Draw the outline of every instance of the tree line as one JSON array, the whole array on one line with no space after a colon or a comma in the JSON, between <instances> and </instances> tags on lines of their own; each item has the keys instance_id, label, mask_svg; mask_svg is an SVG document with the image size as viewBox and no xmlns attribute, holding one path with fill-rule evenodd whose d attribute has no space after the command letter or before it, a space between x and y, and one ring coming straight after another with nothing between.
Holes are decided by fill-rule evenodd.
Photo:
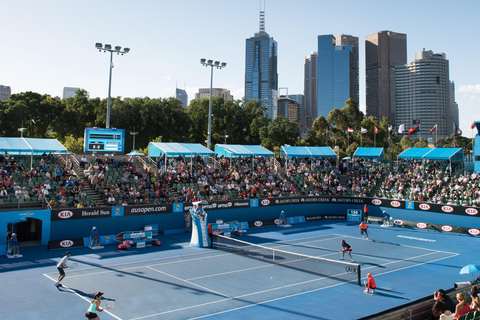
<instances>
[{"instance_id":1,"label":"tree line","mask_svg":"<svg viewBox=\"0 0 480 320\"><path fill-rule=\"evenodd\" d=\"M221 97L213 97L212 106L212 145L219 143L252 145L260 145L277 153L280 147L284 145L329 146L333 149L338 146L340 157L351 156L358 147L385 147L385 157L395 159L398 154L411 147L428 147L427 139L401 135L389 130L391 124L385 117L380 121L374 117L365 117L355 100L349 99L343 107L332 110L327 118L320 116L315 120L303 139L299 137L300 125L298 120L291 121L281 115L272 120L265 117L266 111L259 100L225 100ZM82 89L77 91L75 97L63 99L33 92L25 92L11 95L7 101L0 101L0 137L16 137L21 135L17 128L25 128L24 137L43 138L57 138L70 152L83 153L84 127L105 127L106 121L107 99L90 98L87 91ZM188 107L183 108L180 101L175 98L125 98L117 97L111 99L111 128L126 129L126 150L133 150L133 141L129 133L136 130L135 148L146 153L149 142L174 142L207 144L209 98L191 101ZM467 154L473 148L471 139L454 135L436 140L437 147L462 147ZM366 133L361 133L362 128L366 129ZM349 128L353 129L352 133L348 132Z\"/></svg>"}]
</instances>

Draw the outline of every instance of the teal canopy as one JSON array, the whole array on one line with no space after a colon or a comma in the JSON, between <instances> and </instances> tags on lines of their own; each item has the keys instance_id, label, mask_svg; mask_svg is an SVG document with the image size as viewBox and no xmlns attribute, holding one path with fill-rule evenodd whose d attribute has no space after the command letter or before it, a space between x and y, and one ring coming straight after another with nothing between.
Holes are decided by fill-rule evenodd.
<instances>
[{"instance_id":1,"label":"teal canopy","mask_svg":"<svg viewBox=\"0 0 480 320\"><path fill-rule=\"evenodd\" d=\"M381 160L385 159L384 158L384 148L376 148L358 147L353 156L355 158L380 159Z\"/></svg>"},{"instance_id":2,"label":"teal canopy","mask_svg":"<svg viewBox=\"0 0 480 320\"><path fill-rule=\"evenodd\" d=\"M274 153L263 147L259 145L238 145L220 144L215 145L215 154L218 156L230 157L251 156L257 157L262 156L267 157L274 156Z\"/></svg>"},{"instance_id":3,"label":"teal canopy","mask_svg":"<svg viewBox=\"0 0 480 320\"><path fill-rule=\"evenodd\" d=\"M161 156L174 157L179 156L192 157L198 155L214 155L214 152L200 144L184 143L172 143L154 142L150 142L149 147L149 157L156 157Z\"/></svg>"},{"instance_id":4,"label":"teal canopy","mask_svg":"<svg viewBox=\"0 0 480 320\"><path fill-rule=\"evenodd\" d=\"M10 138L0 137L0 151L3 155L3 153L7 152L12 155L40 155L44 153L48 153L65 154L69 153L67 149L56 139L30 138Z\"/></svg>"},{"instance_id":5,"label":"teal canopy","mask_svg":"<svg viewBox=\"0 0 480 320\"><path fill-rule=\"evenodd\" d=\"M462 148L411 148L398 155L398 159L414 159L421 160L419 159L440 160L449 160L454 161L463 159L464 154Z\"/></svg>"},{"instance_id":6,"label":"teal canopy","mask_svg":"<svg viewBox=\"0 0 480 320\"><path fill-rule=\"evenodd\" d=\"M282 146L281 151L281 157L285 157L289 158L296 157L324 158L337 157L337 154L329 147L317 147L295 146Z\"/></svg>"}]
</instances>

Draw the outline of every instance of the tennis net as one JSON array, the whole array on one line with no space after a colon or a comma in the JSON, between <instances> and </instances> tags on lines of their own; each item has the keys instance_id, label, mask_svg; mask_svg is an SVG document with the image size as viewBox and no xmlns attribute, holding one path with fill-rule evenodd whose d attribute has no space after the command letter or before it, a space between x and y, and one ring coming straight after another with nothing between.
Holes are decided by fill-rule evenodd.
<instances>
[{"instance_id":1,"label":"tennis net","mask_svg":"<svg viewBox=\"0 0 480 320\"><path fill-rule=\"evenodd\" d=\"M357 282L360 287L361 284L360 280L361 276L361 269L359 264L345 262L294 253L258 245L227 237L220 235L214 235L214 243L217 249L254 259L286 267L318 275L346 282Z\"/></svg>"}]
</instances>

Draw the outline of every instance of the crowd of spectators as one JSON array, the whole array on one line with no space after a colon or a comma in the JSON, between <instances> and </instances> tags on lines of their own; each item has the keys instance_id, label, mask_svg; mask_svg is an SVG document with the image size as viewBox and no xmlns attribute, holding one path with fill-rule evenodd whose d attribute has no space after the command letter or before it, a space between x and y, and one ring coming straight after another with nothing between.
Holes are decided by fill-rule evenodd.
<instances>
[{"instance_id":1,"label":"crowd of spectators","mask_svg":"<svg viewBox=\"0 0 480 320\"><path fill-rule=\"evenodd\" d=\"M480 201L480 178L476 173L451 177L449 163L445 161L428 161L406 160L399 164L397 169L386 175L386 166L382 162L366 159L343 160L337 165L336 159L290 158L286 159L258 157L217 158L217 166L205 165L203 157L186 158L182 157L160 158L147 169L139 168L133 158L97 157L89 162L84 155L79 163L86 180L76 177L72 162L68 159L60 161L51 154L43 154L31 170L26 169L24 164L6 153L0 156L0 199L35 199L40 202L47 200L52 207L93 207L105 205L118 206L141 204L185 202L201 200L221 200L278 197L306 195L313 196L325 195L366 197L374 195L370 191L381 182L380 190L374 197L469 206L477 206ZM86 193L84 180L99 194L101 199L94 201Z\"/></svg>"},{"instance_id":2,"label":"crowd of spectators","mask_svg":"<svg viewBox=\"0 0 480 320\"><path fill-rule=\"evenodd\" d=\"M480 178L475 172L469 175L465 175L461 174L456 177L451 176L450 169L448 161L436 160L428 160L424 162L415 160L407 160L398 165L398 170L389 174L382 183L380 190L375 197L403 200L411 200L432 203L456 205L469 206L478 206L480 202Z\"/></svg>"}]
</instances>

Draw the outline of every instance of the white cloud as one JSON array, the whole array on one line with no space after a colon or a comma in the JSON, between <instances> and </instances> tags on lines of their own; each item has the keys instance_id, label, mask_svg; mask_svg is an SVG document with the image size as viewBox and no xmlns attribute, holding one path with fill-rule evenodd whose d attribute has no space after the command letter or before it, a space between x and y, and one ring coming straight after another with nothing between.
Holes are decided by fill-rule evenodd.
<instances>
[{"instance_id":1,"label":"white cloud","mask_svg":"<svg viewBox=\"0 0 480 320\"><path fill-rule=\"evenodd\" d=\"M480 84L475 84L477 85L463 85L458 87L457 92L461 92L480 93Z\"/></svg>"},{"instance_id":2,"label":"white cloud","mask_svg":"<svg viewBox=\"0 0 480 320\"><path fill-rule=\"evenodd\" d=\"M171 80L170 76L165 76L160 79L162 80L169 80L167 81Z\"/></svg>"}]
</instances>

